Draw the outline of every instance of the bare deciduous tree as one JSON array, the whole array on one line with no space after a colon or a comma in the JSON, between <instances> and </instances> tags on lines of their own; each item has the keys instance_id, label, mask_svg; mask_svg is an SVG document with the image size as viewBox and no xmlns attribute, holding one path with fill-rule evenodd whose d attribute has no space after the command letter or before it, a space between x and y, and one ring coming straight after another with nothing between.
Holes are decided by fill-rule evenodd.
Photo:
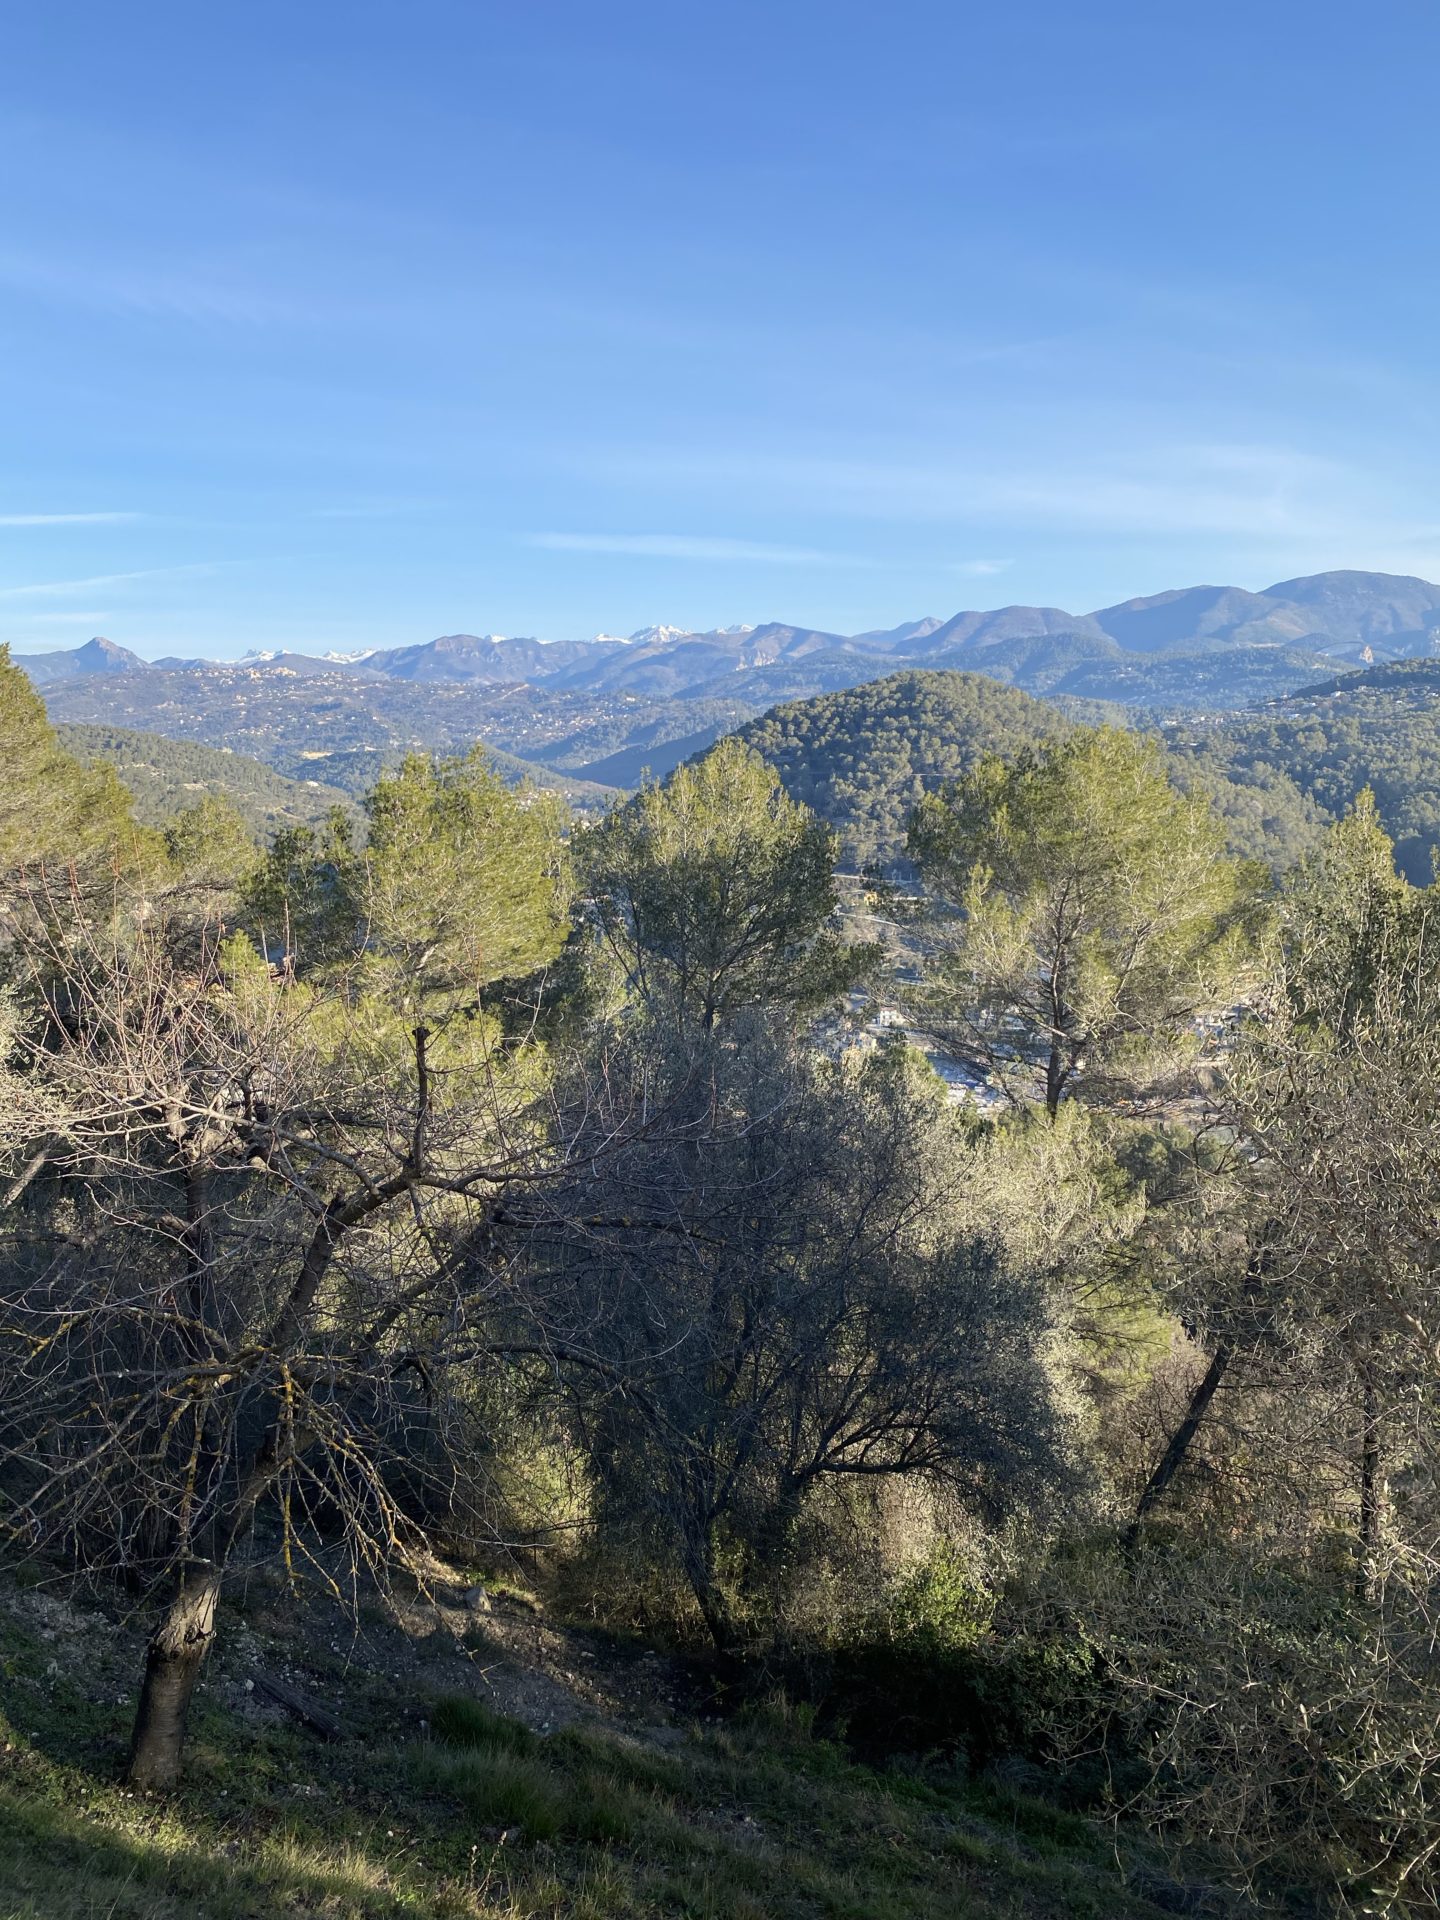
<instances>
[{"instance_id":1,"label":"bare deciduous tree","mask_svg":"<svg viewBox=\"0 0 1440 1920\"><path fill-rule=\"evenodd\" d=\"M62 918L29 949L29 1014L16 1033L6 1085L6 1135L17 1172L7 1213L0 1323L0 1463L10 1537L168 1591L149 1650L129 1769L136 1784L162 1787L175 1778L190 1697L212 1636L225 1568L266 1510L290 1565L303 1558L338 1591L322 1543L337 1538L352 1564L379 1568L417 1543L429 1493L442 1499L453 1359L470 1364L508 1256L486 1229L506 1194L547 1174L551 1137L533 1073L503 1053L483 1018L407 1025L377 1003L277 980L244 943L209 949L183 969L146 930L103 938Z\"/></svg>"}]
</instances>

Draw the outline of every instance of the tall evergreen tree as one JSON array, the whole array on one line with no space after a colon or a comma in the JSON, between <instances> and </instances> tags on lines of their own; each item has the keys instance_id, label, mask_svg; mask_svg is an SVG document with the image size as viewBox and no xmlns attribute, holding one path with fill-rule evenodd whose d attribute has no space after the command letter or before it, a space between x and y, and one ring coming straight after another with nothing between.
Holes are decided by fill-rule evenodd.
<instances>
[{"instance_id":1,"label":"tall evergreen tree","mask_svg":"<svg viewBox=\"0 0 1440 1920\"><path fill-rule=\"evenodd\" d=\"M1340 1031L1348 1031L1372 1002L1383 971L1397 967L1400 946L1423 896L1396 871L1393 845L1381 822L1373 793L1367 788L1297 873L1282 905L1286 986L1297 1013L1337 1024Z\"/></svg>"},{"instance_id":2,"label":"tall evergreen tree","mask_svg":"<svg viewBox=\"0 0 1440 1920\"><path fill-rule=\"evenodd\" d=\"M78 868L127 841L136 841L127 795L111 767L87 767L63 750L47 717L44 703L23 671L12 663L7 646L0 645L0 763L5 769L0 788L0 876L13 877L22 868L44 861Z\"/></svg>"},{"instance_id":3,"label":"tall evergreen tree","mask_svg":"<svg viewBox=\"0 0 1440 1920\"><path fill-rule=\"evenodd\" d=\"M665 786L648 786L628 805L612 813L585 841L584 865L589 894L603 940L635 992L649 1004L670 1006L686 1029L710 1034L746 1008L761 1006L798 1012L820 1006L846 988L863 962L863 952L843 945L829 925L838 905L833 871L837 844L831 830L786 795L777 774L755 753L727 738L698 762L681 767Z\"/></svg>"},{"instance_id":4,"label":"tall evergreen tree","mask_svg":"<svg viewBox=\"0 0 1440 1920\"><path fill-rule=\"evenodd\" d=\"M1187 1038L1198 1015L1229 1003L1265 880L1262 870L1224 858L1224 834L1202 794L1181 794L1169 784L1157 743L1105 727L1008 763L993 756L916 808L908 843L941 910L924 1002L930 1019L1023 1102L1038 1095L1052 1117L1066 1096L1133 1090Z\"/></svg>"},{"instance_id":5,"label":"tall evergreen tree","mask_svg":"<svg viewBox=\"0 0 1440 1920\"><path fill-rule=\"evenodd\" d=\"M468 1002L491 981L528 974L556 955L565 935L569 880L563 816L553 796L506 785L478 745L467 757L443 761L416 753L378 781L364 801L370 829L363 848L356 845L349 817L337 807L320 828L296 827L278 834L247 890L247 921L272 954L282 950L300 972L354 966L398 1008L430 1012Z\"/></svg>"},{"instance_id":6,"label":"tall evergreen tree","mask_svg":"<svg viewBox=\"0 0 1440 1920\"><path fill-rule=\"evenodd\" d=\"M359 885L367 954L374 968L384 973L391 994L410 1004L464 1001L488 983L529 973L557 954L566 934L569 878L562 803L536 789L507 786L478 744L467 756L447 761L411 754L396 771L380 779L365 800L369 831Z\"/></svg>"}]
</instances>

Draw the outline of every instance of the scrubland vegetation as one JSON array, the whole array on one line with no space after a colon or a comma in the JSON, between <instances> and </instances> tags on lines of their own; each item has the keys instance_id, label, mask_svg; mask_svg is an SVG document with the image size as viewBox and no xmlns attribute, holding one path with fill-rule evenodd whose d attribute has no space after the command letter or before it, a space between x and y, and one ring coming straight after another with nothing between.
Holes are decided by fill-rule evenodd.
<instances>
[{"instance_id":1,"label":"scrubland vegetation","mask_svg":"<svg viewBox=\"0 0 1440 1920\"><path fill-rule=\"evenodd\" d=\"M734 739L586 827L552 795L506 786L483 759L410 759L369 790L360 826L342 809L258 843L217 797L143 828L113 774L70 759L9 662L1 664L4 1083L0 1109L0 1510L8 1575L0 1853L18 1912L844 1915L1433 1912L1440 1889L1436 1253L1440 1000L1430 893L1401 876L1372 801L1362 796L1283 881L1233 853L1201 781L1180 792L1159 744L1114 729L1040 731L904 800L919 895L841 913L837 835ZM263 1591L264 1627L310 1675L332 1673L348 1620L414 1620L475 1568L504 1571L599 1660L643 1640L687 1677L674 1739L599 1720L541 1733L421 1670L403 1729L378 1670L351 1678L346 1736L332 1746L235 1710L235 1634ZM906 1026L983 1075L989 1105L950 1100ZM70 1594L84 1628L37 1634L34 1595ZM867 991L905 1016L879 1044L855 1019Z\"/></svg>"}]
</instances>

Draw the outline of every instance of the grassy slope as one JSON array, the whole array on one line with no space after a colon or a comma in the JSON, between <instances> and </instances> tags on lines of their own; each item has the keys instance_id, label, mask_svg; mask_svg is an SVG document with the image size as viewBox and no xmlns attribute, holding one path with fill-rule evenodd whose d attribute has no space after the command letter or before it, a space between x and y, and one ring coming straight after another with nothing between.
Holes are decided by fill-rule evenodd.
<instances>
[{"instance_id":1,"label":"grassy slope","mask_svg":"<svg viewBox=\"0 0 1440 1920\"><path fill-rule=\"evenodd\" d=\"M1110 1840L1098 1827L1032 1799L951 1776L871 1772L781 1714L675 1730L665 1745L606 1723L567 1726L546 1739L474 1701L347 1668L348 1644L305 1641L306 1685L343 1698L347 1738L326 1747L290 1724L247 1717L228 1704L219 1675L201 1693L185 1789L167 1803L133 1797L114 1783L131 1701L103 1639L80 1661L67 1635L12 1607L0 1612L0 1917L15 1920L245 1920L286 1912L350 1916L577 1916L581 1920L684 1916L707 1920L1044 1920L1073 1915L1109 1920L1159 1911L1121 1879ZM453 1651L442 1668L453 1687Z\"/></svg>"}]
</instances>

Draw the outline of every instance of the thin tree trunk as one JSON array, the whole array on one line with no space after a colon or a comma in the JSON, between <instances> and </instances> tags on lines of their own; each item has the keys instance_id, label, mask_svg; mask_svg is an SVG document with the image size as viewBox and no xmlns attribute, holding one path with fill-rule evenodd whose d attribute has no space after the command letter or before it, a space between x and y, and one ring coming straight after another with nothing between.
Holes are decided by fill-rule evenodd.
<instances>
[{"instance_id":1,"label":"thin tree trunk","mask_svg":"<svg viewBox=\"0 0 1440 1920\"><path fill-rule=\"evenodd\" d=\"M712 1577L706 1576L699 1579L692 1577L692 1584L706 1627L717 1653L728 1654L734 1650L736 1643L736 1633L730 1608Z\"/></svg>"},{"instance_id":2,"label":"thin tree trunk","mask_svg":"<svg viewBox=\"0 0 1440 1920\"><path fill-rule=\"evenodd\" d=\"M151 1642L133 1731L128 1777L132 1784L154 1790L169 1789L178 1777L190 1702L214 1633L221 1582L232 1551L252 1531L257 1507L287 1459L304 1450L307 1440L299 1433L285 1436L274 1430L244 1470L235 1497L196 1541L196 1555L181 1574L175 1596ZM266 1346L282 1354L290 1348L313 1305L340 1235L405 1188L415 1171L409 1167L402 1173L345 1201L336 1193L317 1222L289 1296L271 1328ZM192 1223L203 1224L203 1194L191 1189ZM424 1042L417 1030L422 1105L425 1099ZM417 1145L423 1143L423 1123L417 1120Z\"/></svg>"},{"instance_id":3,"label":"thin tree trunk","mask_svg":"<svg viewBox=\"0 0 1440 1920\"><path fill-rule=\"evenodd\" d=\"M1138 1500L1134 1517L1125 1535L1127 1550L1135 1545L1145 1519L1167 1490L1182 1467L1212 1399L1222 1380L1232 1357L1232 1347L1223 1343L1216 1350L1204 1376L1193 1392L1184 1418L1173 1434L1161 1459L1152 1473Z\"/></svg>"},{"instance_id":4,"label":"thin tree trunk","mask_svg":"<svg viewBox=\"0 0 1440 1920\"><path fill-rule=\"evenodd\" d=\"M687 1576L712 1642L719 1653L729 1653L735 1645L735 1630L730 1608L715 1575L713 1544L707 1528L692 1525L686 1529L690 1536L686 1541L684 1559Z\"/></svg>"},{"instance_id":5,"label":"thin tree trunk","mask_svg":"<svg viewBox=\"0 0 1440 1920\"><path fill-rule=\"evenodd\" d=\"M48 1148L43 1148L35 1153L23 1169L11 1182L0 1199L0 1209L7 1209L17 1201L44 1167L48 1156Z\"/></svg>"},{"instance_id":6,"label":"thin tree trunk","mask_svg":"<svg viewBox=\"0 0 1440 1920\"><path fill-rule=\"evenodd\" d=\"M1047 1062L1046 1089L1046 1107L1049 1118L1053 1120L1057 1117L1064 1083L1063 1062L1059 1043L1052 1043Z\"/></svg>"}]
</instances>

